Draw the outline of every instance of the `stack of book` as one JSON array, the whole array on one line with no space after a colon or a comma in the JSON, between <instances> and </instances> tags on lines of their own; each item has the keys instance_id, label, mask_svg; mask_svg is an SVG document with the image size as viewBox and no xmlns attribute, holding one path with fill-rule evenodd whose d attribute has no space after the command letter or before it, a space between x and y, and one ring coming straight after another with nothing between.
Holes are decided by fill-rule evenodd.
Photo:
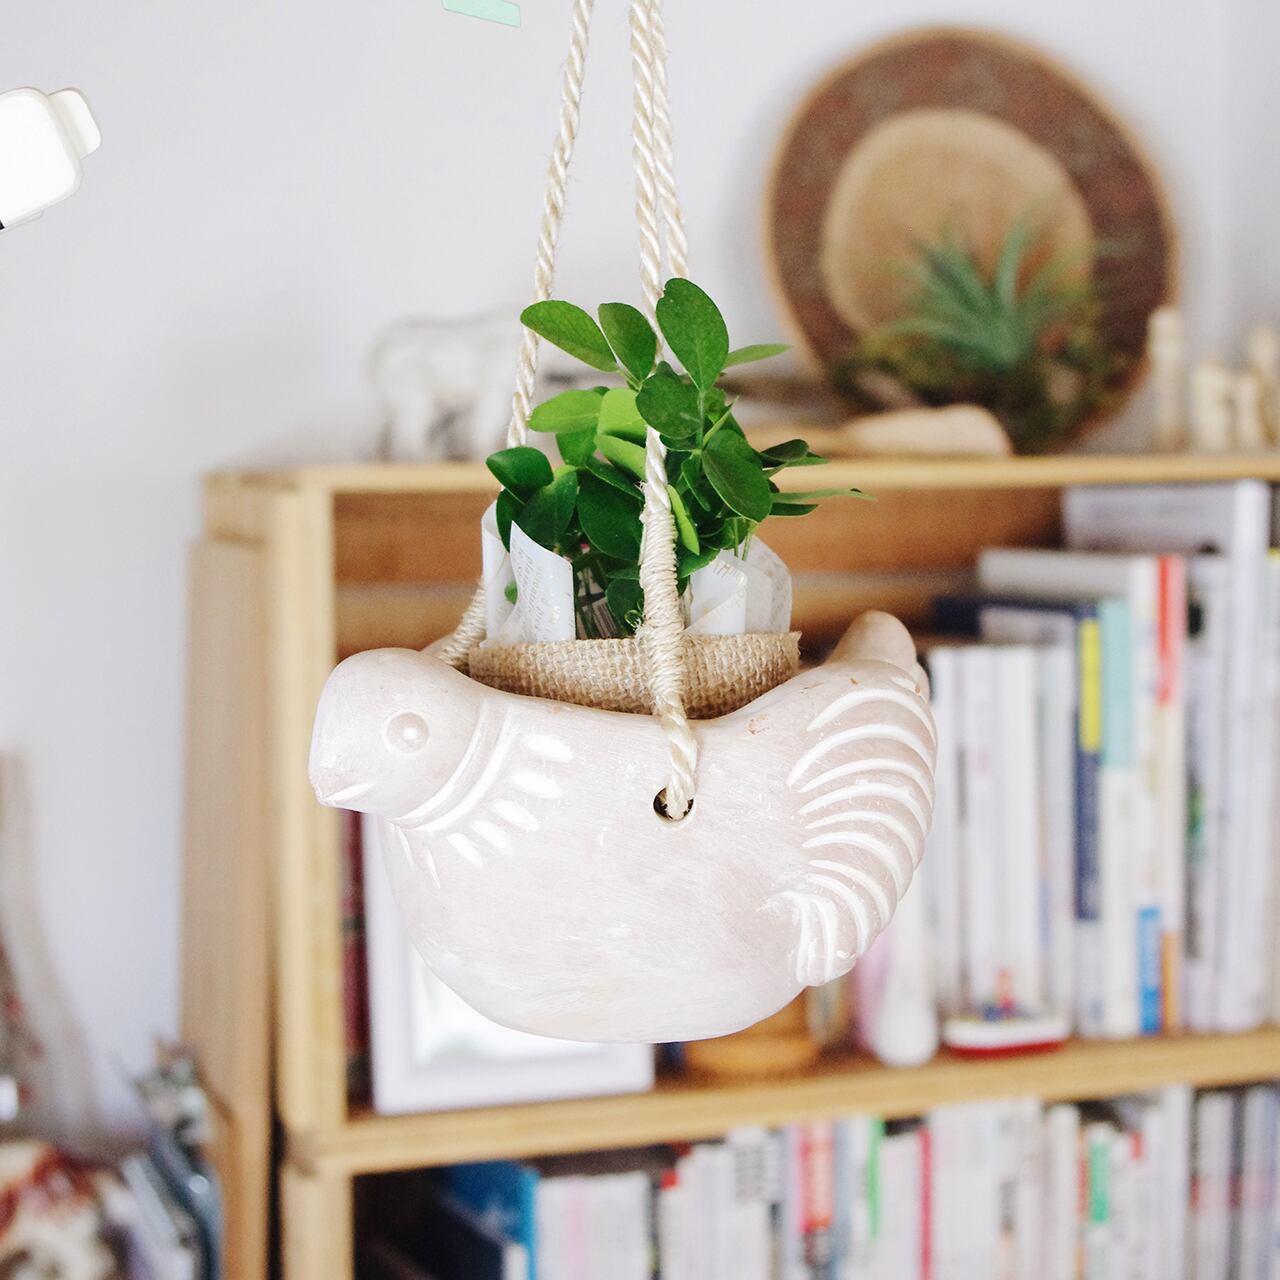
<instances>
[{"instance_id":1,"label":"stack of book","mask_svg":"<svg viewBox=\"0 0 1280 1280\"><path fill-rule=\"evenodd\" d=\"M938 639L925 652L939 728L937 808L924 864L933 907L936 992L944 1014L1000 1008L1066 1014L1080 1036L1126 1037L1175 1029L1243 1031L1273 1018L1280 998L1270 927L1280 826L1275 820L1280 682L1280 556L1271 551L1271 492L1259 482L1078 490L1064 494L1065 550L988 549L979 559L976 592L937 600Z\"/></svg>"},{"instance_id":2,"label":"stack of book","mask_svg":"<svg viewBox=\"0 0 1280 1280\"><path fill-rule=\"evenodd\" d=\"M1267 1280L1280 1275L1280 1180L1277 1175L1280 1090L1270 1085L1198 1094L1178 1084L1153 1093L1076 1106L1021 1099L947 1106L914 1121L885 1123L869 1116L731 1133L719 1142L523 1163L474 1164L419 1178L414 1216L395 1245L381 1238L368 1249L383 1274L470 1280L773 1280L1109 1280L1117 1275L1140 1280Z\"/></svg>"}]
</instances>

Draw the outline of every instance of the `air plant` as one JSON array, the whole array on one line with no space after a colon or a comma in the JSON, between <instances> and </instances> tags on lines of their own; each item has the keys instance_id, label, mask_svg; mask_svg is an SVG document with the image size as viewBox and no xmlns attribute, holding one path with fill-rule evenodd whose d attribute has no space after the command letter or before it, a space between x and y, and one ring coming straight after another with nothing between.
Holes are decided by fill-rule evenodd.
<instances>
[{"instance_id":1,"label":"air plant","mask_svg":"<svg viewBox=\"0 0 1280 1280\"><path fill-rule=\"evenodd\" d=\"M970 244L951 227L934 243L918 243L916 259L894 265L910 284L904 315L861 334L853 353L834 371L840 388L864 399L868 372L887 375L925 404L977 403L991 410L1002 422L1018 452L1038 452L1056 445L1106 404L1119 361L1098 336L1100 305L1097 287L1077 272L1078 256L1056 256L1027 273L1026 260L1038 237L1035 219L1025 215L1012 224L990 273L985 272Z\"/></svg>"}]
</instances>

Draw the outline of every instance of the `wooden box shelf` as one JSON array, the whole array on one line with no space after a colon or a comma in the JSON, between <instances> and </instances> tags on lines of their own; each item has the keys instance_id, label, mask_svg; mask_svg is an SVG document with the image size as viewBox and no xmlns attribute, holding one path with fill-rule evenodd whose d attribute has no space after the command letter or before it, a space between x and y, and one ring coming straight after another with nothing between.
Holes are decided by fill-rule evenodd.
<instances>
[{"instance_id":1,"label":"wooden box shelf","mask_svg":"<svg viewBox=\"0 0 1280 1280\"><path fill-rule=\"evenodd\" d=\"M985 1060L963 1059L945 1053L921 1068L887 1068L864 1056L837 1058L802 1076L774 1081L725 1084L679 1078L663 1081L651 1094L575 1100L420 1115L383 1117L357 1111L334 1132L298 1136L290 1145L289 1156L303 1169L334 1169L353 1175L486 1159L517 1158L627 1146L709 1139L741 1125L778 1125L866 1112L888 1119L916 1116L933 1107L972 1100L1035 1096L1047 1101L1100 1099L1183 1081L1218 1087L1280 1076L1280 1028L1237 1035L1164 1036L1132 1041L1072 1042L1058 1052Z\"/></svg>"},{"instance_id":2,"label":"wooden box shelf","mask_svg":"<svg viewBox=\"0 0 1280 1280\"><path fill-rule=\"evenodd\" d=\"M1172 1037L1120 1043L1075 1043L1056 1054L992 1062L941 1059L918 1069L895 1072L858 1059L833 1062L799 1079L731 1086L669 1081L652 1094L407 1117L378 1117L348 1108L346 1094L338 816L317 806L305 777L311 719L320 686L339 656L376 645L422 646L454 625L479 573L477 519L495 489L483 466L360 466L215 474L206 484L204 536L193 551L189 730L184 1032L201 1057L217 1123L214 1150L227 1187L230 1275L249 1280L266 1275L273 1121L284 1132L277 1172L285 1280L336 1280L352 1276L352 1181L357 1175L461 1160L710 1137L738 1124L766 1124L859 1111L899 1117L958 1100L1027 1094L1053 1099L1100 1097L1177 1080L1216 1085L1280 1077L1280 1029L1232 1037ZM834 638L859 609L882 606L918 624L932 595L964 585L980 548L989 545L1054 545L1060 537L1060 492L1067 485L1260 478L1280 482L1280 455L1202 457L1087 455L991 460L841 462L827 467L823 484L856 485L876 497L875 503L833 501L802 521L775 521L762 535L790 565L795 579L795 622L812 646Z\"/></svg>"}]
</instances>

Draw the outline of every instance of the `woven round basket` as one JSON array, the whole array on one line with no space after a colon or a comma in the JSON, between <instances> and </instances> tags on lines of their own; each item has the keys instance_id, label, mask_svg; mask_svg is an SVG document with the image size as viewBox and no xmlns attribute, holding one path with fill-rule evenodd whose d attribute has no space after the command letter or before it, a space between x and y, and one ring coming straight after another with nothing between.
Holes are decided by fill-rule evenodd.
<instances>
[{"instance_id":1,"label":"woven round basket","mask_svg":"<svg viewBox=\"0 0 1280 1280\"><path fill-rule=\"evenodd\" d=\"M468 653L468 674L480 683L509 692L608 710L650 715L653 705L639 643L632 638L473 647ZM799 632L715 636L685 636L684 645L686 680L684 704L690 719L707 719L730 713L795 675L799 667Z\"/></svg>"}]
</instances>

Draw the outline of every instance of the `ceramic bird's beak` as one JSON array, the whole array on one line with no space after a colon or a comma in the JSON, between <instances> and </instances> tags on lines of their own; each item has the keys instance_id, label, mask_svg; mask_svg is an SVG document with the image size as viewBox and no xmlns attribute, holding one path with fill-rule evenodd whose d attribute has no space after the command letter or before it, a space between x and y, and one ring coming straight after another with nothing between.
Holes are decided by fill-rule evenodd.
<instances>
[{"instance_id":1,"label":"ceramic bird's beak","mask_svg":"<svg viewBox=\"0 0 1280 1280\"><path fill-rule=\"evenodd\" d=\"M374 791L385 768L384 724L387 717L388 698L395 700L422 683L424 656L412 650L386 649L362 652L345 659L330 675L319 699L312 739L308 773L319 803L332 807L362 809L361 800Z\"/></svg>"}]
</instances>

